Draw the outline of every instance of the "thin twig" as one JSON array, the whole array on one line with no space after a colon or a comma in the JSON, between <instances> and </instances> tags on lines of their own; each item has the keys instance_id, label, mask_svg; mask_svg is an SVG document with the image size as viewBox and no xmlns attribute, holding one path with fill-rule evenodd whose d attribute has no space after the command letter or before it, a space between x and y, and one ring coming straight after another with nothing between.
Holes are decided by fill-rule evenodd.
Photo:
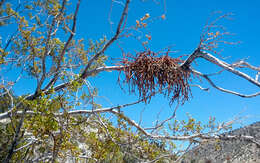
<instances>
[{"instance_id":1,"label":"thin twig","mask_svg":"<svg viewBox=\"0 0 260 163\"><path fill-rule=\"evenodd\" d=\"M45 90L54 85L54 84L57 80L60 73L61 63L64 57L66 51L71 41L75 34L76 28L76 26L77 16L80 4L80 0L78 0L77 4L73 18L73 23L71 31L72 31L67 41L64 46L64 48L63 48L58 60L56 71L56 72L53 78L52 79L46 86L43 90Z\"/></svg>"},{"instance_id":2,"label":"thin twig","mask_svg":"<svg viewBox=\"0 0 260 163\"><path fill-rule=\"evenodd\" d=\"M83 78L83 79L87 77L88 76L88 72L90 67L95 60L106 51L106 50L114 41L118 39L120 32L121 34L122 28L121 30L122 26L122 25L127 16L128 12L128 8L130 1L131 0L126 0L125 6L119 22L117 28L115 35L105 44L103 48L92 57L89 61L82 74L81 73L81 78Z\"/></svg>"},{"instance_id":3,"label":"thin twig","mask_svg":"<svg viewBox=\"0 0 260 163\"><path fill-rule=\"evenodd\" d=\"M208 81L210 85L219 90L226 93L232 94L245 98L250 98L255 97L259 95L260 95L260 92L258 92L253 94L245 95L247 94L242 94L237 92L222 88L216 85L207 75L203 74L200 72L195 70L191 70L194 74L198 75L204 78Z\"/></svg>"},{"instance_id":4,"label":"thin twig","mask_svg":"<svg viewBox=\"0 0 260 163\"><path fill-rule=\"evenodd\" d=\"M55 25L55 23L58 17L62 14L63 14L65 6L67 1L65 0L63 0L61 9L60 10L59 14L58 14L53 18L52 23L49 28L49 29L46 39L45 43L46 49L45 47L45 52L42 58L42 75L40 80L38 84L37 83L36 94L39 93L39 92L44 81L46 77L46 57L49 51L49 43L50 41L53 28ZM61 57L60 59L62 59Z\"/></svg>"}]
</instances>

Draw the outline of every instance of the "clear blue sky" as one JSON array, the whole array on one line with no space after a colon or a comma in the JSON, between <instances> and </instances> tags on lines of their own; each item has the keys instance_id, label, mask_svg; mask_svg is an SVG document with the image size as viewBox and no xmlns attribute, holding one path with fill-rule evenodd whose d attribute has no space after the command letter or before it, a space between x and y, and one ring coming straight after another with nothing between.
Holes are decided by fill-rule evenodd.
<instances>
[{"instance_id":1,"label":"clear blue sky","mask_svg":"<svg viewBox=\"0 0 260 163\"><path fill-rule=\"evenodd\" d=\"M237 34L231 37L233 41L241 41L241 44L233 46L223 46L224 50L221 56L228 57L227 62L232 62L242 58L249 58L248 61L254 65L260 65L260 54L259 50L260 26L260 1L256 0L245 1L241 0L199 0L195 1L189 0L166 0L166 10L164 8L163 1L157 0L146 0L142 3L141 0L132 0L129 9L129 16L127 22L127 26L135 25L135 21L148 13L153 17L160 16L166 12L166 20L157 20L147 26L148 31L152 37L149 46L151 50L158 51L173 44L172 50L178 50L177 54L171 54L172 57L184 54L190 54L197 47L202 29L212 12L219 11L226 13L232 12L234 20L230 21L223 21L223 25L231 32ZM204 92L197 88L192 88L193 98L178 109L177 118L184 119L186 113L189 113L198 120L207 121L210 116L215 116L218 121L226 121L231 119L237 115L249 117L244 124L254 122L260 119L260 97L246 99L214 90L204 79L200 84L196 79L193 84L199 84L210 88L210 92ZM106 35L109 39L113 34L108 21L111 3L109 0L82 0L80 8L78 24L77 25L77 37L86 39L98 39ZM103 72L96 77L90 79L92 85L98 88L100 96L105 97L97 99L105 107L132 102L139 98L135 95L126 93L117 85L118 72ZM160 96L153 98L151 103L147 105L141 104L133 107L125 108L125 112L129 116L138 121L143 108L143 125L149 127L156 118L157 113L161 110L160 118L167 118L173 109L168 106L168 100ZM242 93L253 93L260 90L259 88L236 76L230 73L224 72L222 75L212 78L219 86L238 91ZM105 53L113 60L107 63L107 65L112 65L119 61L115 58L122 58L122 53L116 44ZM142 50L142 47L133 40L124 39L120 44L128 52L132 52ZM205 73L214 72L217 67L199 59L198 64L195 68ZM119 18L122 7L118 4L114 3L111 14L111 19L115 24L111 27L114 30ZM17 86L19 94L25 90L29 90L23 85ZM155 1L161 2L157 5Z\"/></svg>"},{"instance_id":2,"label":"clear blue sky","mask_svg":"<svg viewBox=\"0 0 260 163\"><path fill-rule=\"evenodd\" d=\"M254 0L249 1L237 0L231 0L227 1L221 0L200 0L196 1L186 0L166 0L166 20L162 21L158 20L147 26L152 36L152 40L150 44L150 49L157 51L170 45L174 45L172 49L180 52L172 55L190 54L197 47L202 29L212 12L219 11L226 13L232 12L234 15L232 21L223 21L223 25L231 32L236 34L231 40L243 42L241 44L233 46L225 45L222 54L225 57L229 57L226 62L232 62L242 58L250 57L248 61L254 65L260 65L259 41L260 35L260 16L260 1ZM179 108L177 118L185 118L185 114L188 112L197 119L203 121L208 120L209 116L215 116L218 121L226 121L237 115L244 116L250 116L250 118L245 120L245 124L251 123L260 119L260 97L246 99L220 92L209 86L207 82L203 80L200 84L204 87L210 87L210 92L204 92L197 88L193 88L193 98L188 102ZM86 39L93 38L99 38L104 35L111 36L111 29L108 21L110 8L110 1L98 0L92 1L82 1L78 30L78 34ZM123 92L116 83L118 74L117 72L103 72L95 80L91 80L93 85L98 86L100 95L105 97L111 101L103 103L104 99L100 99L105 106L110 106L110 102L115 105L134 101L138 97ZM156 118L156 114L161 110L161 118L166 117L170 114L173 108L169 108L168 101L161 97L155 97L149 105L139 105L124 109L127 114L138 121L140 113L144 107L143 118L143 124L148 126ZM148 13L153 17L157 17L164 13L164 6L162 2L159 6L151 0L147 0L144 2L137 0L133 0L129 8L129 15L127 23L128 26L135 24L135 20L140 19L144 14ZM260 89L230 73L225 73L212 79L220 86L245 93L253 93ZM196 68L205 73L213 72L217 68L212 64L208 64L200 60ZM121 44L129 53L143 48L125 39ZM116 24L122 7L114 3L111 15L111 20ZM122 54L116 45L108 50L106 54L113 58L121 58Z\"/></svg>"}]
</instances>

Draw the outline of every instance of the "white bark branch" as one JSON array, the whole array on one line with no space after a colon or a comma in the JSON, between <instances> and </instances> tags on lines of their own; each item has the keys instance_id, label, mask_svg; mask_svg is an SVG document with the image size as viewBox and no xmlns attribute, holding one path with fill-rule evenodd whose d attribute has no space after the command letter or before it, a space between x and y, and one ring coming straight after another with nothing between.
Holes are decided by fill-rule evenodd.
<instances>
[{"instance_id":1,"label":"white bark branch","mask_svg":"<svg viewBox=\"0 0 260 163\"><path fill-rule=\"evenodd\" d=\"M110 112L122 118L126 121L128 122L128 124L134 127L146 136L152 138L152 139L169 140L175 140L188 141L192 141L199 138L199 139L210 140L214 140L218 139L223 140L244 140L249 141L258 145L259 146L260 146L260 142L256 141L256 140L253 136L241 135L221 135L206 133L199 133L191 135L185 136L179 136L161 135L155 135L148 132L142 127L133 120L129 118L122 113L115 110L110 111Z\"/></svg>"},{"instance_id":2,"label":"white bark branch","mask_svg":"<svg viewBox=\"0 0 260 163\"><path fill-rule=\"evenodd\" d=\"M248 75L242 72L235 69L232 65L225 62L204 51L202 52L201 53L200 57L205 59L210 62L219 66L220 67L221 67L230 72L243 78L247 80L253 84L259 87L260 87L260 82L259 82L256 80L252 78Z\"/></svg>"},{"instance_id":3,"label":"white bark branch","mask_svg":"<svg viewBox=\"0 0 260 163\"><path fill-rule=\"evenodd\" d=\"M216 85L208 76L209 75L202 74L201 72L191 69L192 73L193 73L200 76L204 78L208 81L211 86L223 92L236 95L244 98L250 98L255 97L259 95L260 95L260 92L255 92L257 93L246 95L248 94L243 94L233 91L226 89L223 88Z\"/></svg>"},{"instance_id":4,"label":"white bark branch","mask_svg":"<svg viewBox=\"0 0 260 163\"><path fill-rule=\"evenodd\" d=\"M125 20L126 22L126 18L128 13L128 8L130 1L131 0L126 0L125 6L123 11L121 15L121 17L117 26L116 32L114 36L105 44L103 48L90 59L83 72L81 75L81 79L82 77L83 79L87 77L89 73L88 72L90 67L95 60L106 51L106 50L113 42L117 40L119 36L122 31L122 25Z\"/></svg>"}]
</instances>

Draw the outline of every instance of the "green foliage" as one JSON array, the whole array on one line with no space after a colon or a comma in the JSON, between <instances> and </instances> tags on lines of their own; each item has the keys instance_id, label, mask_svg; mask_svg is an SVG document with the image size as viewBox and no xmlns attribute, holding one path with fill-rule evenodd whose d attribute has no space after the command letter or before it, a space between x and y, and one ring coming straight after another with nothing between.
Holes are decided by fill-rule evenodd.
<instances>
[{"instance_id":1,"label":"green foliage","mask_svg":"<svg viewBox=\"0 0 260 163\"><path fill-rule=\"evenodd\" d=\"M51 153L57 155L59 162L67 159L68 154L73 157L78 157L87 152L89 157L88 162L96 162L96 160L103 162L123 162L131 160L134 162L138 160L137 158L147 160L152 160L163 153L168 153L165 149L165 145L145 137L140 134L136 135L122 118L118 118L118 126L116 127L103 116L101 118L104 124L100 124L98 120L100 115L83 116L79 115L72 116L66 113L70 108L67 100L64 96L44 95L34 100L23 100L23 104L13 112L14 115L25 108L30 108L31 113L26 116L22 130L23 132L19 135L20 139L17 149L22 148L13 155L12 160L20 160L24 159L29 160L33 160L37 156L42 157L48 153ZM19 118L13 119L11 123L3 124L0 125L0 130L1 134L0 139L1 150L0 157L2 161L7 154L9 148L13 139L8 139L14 136L16 128L19 122ZM9 96L1 98L2 107L6 106L10 106L10 100ZM21 101L22 97L14 97L15 104ZM57 115L61 109L64 110L62 114ZM29 142L31 145L24 148ZM83 95L82 98L87 97L87 95Z\"/></svg>"}]
</instances>

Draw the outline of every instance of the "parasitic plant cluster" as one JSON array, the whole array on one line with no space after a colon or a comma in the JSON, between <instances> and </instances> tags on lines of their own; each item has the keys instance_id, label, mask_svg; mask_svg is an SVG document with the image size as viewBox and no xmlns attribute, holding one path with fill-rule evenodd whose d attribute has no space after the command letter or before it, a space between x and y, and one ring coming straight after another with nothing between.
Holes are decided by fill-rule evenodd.
<instances>
[{"instance_id":1,"label":"parasitic plant cluster","mask_svg":"<svg viewBox=\"0 0 260 163\"><path fill-rule=\"evenodd\" d=\"M137 53L137 56L128 55L120 62L124 66L123 71L125 75L124 83L125 81L129 86L129 92L134 92L138 90L140 98L143 98L145 102L149 102L152 96L157 92L162 94L170 99L170 104L177 100L183 103L188 100L191 95L191 92L189 84L190 78L190 71L187 69L183 69L180 65L184 61L179 58L172 58L167 54L162 56L158 56L158 53L153 52L149 50Z\"/></svg>"}]
</instances>

